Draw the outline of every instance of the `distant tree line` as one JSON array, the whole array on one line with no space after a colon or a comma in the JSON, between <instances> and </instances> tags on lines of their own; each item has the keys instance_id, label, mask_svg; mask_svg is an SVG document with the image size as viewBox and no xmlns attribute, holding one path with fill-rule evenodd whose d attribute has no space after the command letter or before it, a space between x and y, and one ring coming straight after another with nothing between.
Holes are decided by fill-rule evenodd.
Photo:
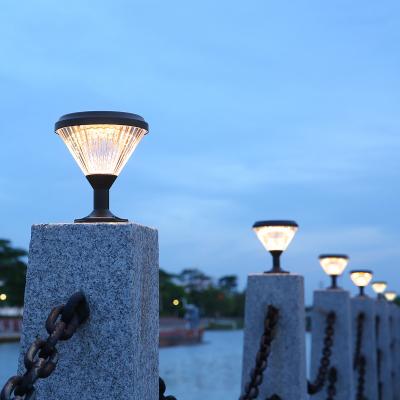
<instances>
[{"instance_id":1,"label":"distant tree line","mask_svg":"<svg viewBox=\"0 0 400 400\"><path fill-rule=\"evenodd\" d=\"M160 268L160 316L183 316L185 312L185 304L192 304L199 307L201 315L207 317L243 317L244 311L245 292L238 290L237 275L227 275L214 280L196 268L189 268L175 274ZM0 295L6 296L5 300L0 300L0 307L9 306L23 307L24 302L24 296L26 273L27 267L26 262L27 252L23 249L12 247L10 240L0 239ZM400 297L396 297L396 303L400 306Z\"/></svg>"},{"instance_id":2,"label":"distant tree line","mask_svg":"<svg viewBox=\"0 0 400 400\"><path fill-rule=\"evenodd\" d=\"M0 307L7 306L16 306L21 307L23 306L25 285L26 269L27 268L25 260L27 253L25 250L12 247L9 240L0 239ZM4 301L1 296L6 296Z\"/></svg>"},{"instance_id":3,"label":"distant tree line","mask_svg":"<svg viewBox=\"0 0 400 400\"><path fill-rule=\"evenodd\" d=\"M221 277L215 281L198 269L195 268L191 269L185 269L181 272L177 274L170 273L160 268L160 315L164 316L175 315L182 316L184 313L185 304L193 304L199 307L201 315L207 317L243 317L244 311L244 293L238 290L237 276L233 275L227 275Z\"/></svg>"}]
</instances>

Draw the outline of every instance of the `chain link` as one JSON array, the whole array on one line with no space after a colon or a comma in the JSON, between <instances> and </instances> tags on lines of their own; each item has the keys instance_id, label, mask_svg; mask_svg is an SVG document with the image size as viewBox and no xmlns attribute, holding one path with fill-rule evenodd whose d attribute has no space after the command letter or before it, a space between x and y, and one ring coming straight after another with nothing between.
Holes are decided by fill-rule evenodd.
<instances>
[{"instance_id":1,"label":"chain link","mask_svg":"<svg viewBox=\"0 0 400 400\"><path fill-rule=\"evenodd\" d=\"M49 336L46 340L36 339L27 351L24 357L24 365L27 371L22 375L13 376L9 379L3 388L0 394L0 400L35 400L36 396L34 385L37 380L46 378L50 376L56 368L59 358L58 352L56 348L58 341L68 340L73 336L77 329L89 316L90 311L85 297L83 293L78 292L71 296L66 305L56 307L50 312L45 325Z\"/></svg>"},{"instance_id":2,"label":"chain link","mask_svg":"<svg viewBox=\"0 0 400 400\"><path fill-rule=\"evenodd\" d=\"M336 395L337 372L336 368L332 367L331 367L328 374L328 378L327 395L327 400L334 400L334 398Z\"/></svg>"},{"instance_id":3,"label":"chain link","mask_svg":"<svg viewBox=\"0 0 400 400\"><path fill-rule=\"evenodd\" d=\"M178 400L173 396L165 396L166 386L164 381L160 376L159 378L159 400Z\"/></svg>"},{"instance_id":4,"label":"chain link","mask_svg":"<svg viewBox=\"0 0 400 400\"><path fill-rule=\"evenodd\" d=\"M356 336L356 341L354 359L354 366L353 364L354 370L358 370L358 376L356 392L356 400L365 400L364 393L365 380L366 364L366 360L364 356L361 352L362 347L363 331L364 324L365 318L365 314L362 312L360 312L357 317Z\"/></svg>"},{"instance_id":5,"label":"chain link","mask_svg":"<svg viewBox=\"0 0 400 400\"><path fill-rule=\"evenodd\" d=\"M264 322L264 331L261 340L259 349L256 356L255 368L250 372L250 381L245 386L244 394L238 400L250 400L257 399L259 392L259 387L263 381L263 376L268 364L268 359L271 352L271 344L276 334L276 330L279 317L279 310L269 304ZM280 400L280 397L275 394L266 400Z\"/></svg>"},{"instance_id":6,"label":"chain link","mask_svg":"<svg viewBox=\"0 0 400 400\"><path fill-rule=\"evenodd\" d=\"M327 314L326 320L326 324L324 341L324 345L322 351L322 355L320 361L320 365L318 371L317 376L314 382L308 382L308 394L312 395L317 393L321 391L325 384L328 375L330 363L330 358L332 354L332 350L334 333L334 326L336 319L336 314L332 311Z\"/></svg>"}]
</instances>

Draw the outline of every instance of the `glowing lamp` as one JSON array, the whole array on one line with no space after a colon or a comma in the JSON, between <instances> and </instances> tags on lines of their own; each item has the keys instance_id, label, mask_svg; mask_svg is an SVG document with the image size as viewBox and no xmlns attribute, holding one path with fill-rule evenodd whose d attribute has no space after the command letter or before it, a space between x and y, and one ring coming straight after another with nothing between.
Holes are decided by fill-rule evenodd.
<instances>
[{"instance_id":1,"label":"glowing lamp","mask_svg":"<svg viewBox=\"0 0 400 400\"><path fill-rule=\"evenodd\" d=\"M397 297L397 293L393 291L388 291L384 294L386 299L387 300L391 302L393 302Z\"/></svg>"},{"instance_id":2,"label":"glowing lamp","mask_svg":"<svg viewBox=\"0 0 400 400\"><path fill-rule=\"evenodd\" d=\"M7 299L7 295L3 293L1 294L0 295L0 301L6 301Z\"/></svg>"},{"instance_id":3,"label":"glowing lamp","mask_svg":"<svg viewBox=\"0 0 400 400\"><path fill-rule=\"evenodd\" d=\"M128 220L119 218L112 214L109 209L109 190L143 137L148 131L148 124L143 118L135 114L109 111L92 111L67 114L61 117L55 124L55 131L62 139L94 190L94 211L85 218L75 220L75 222L125 222Z\"/></svg>"},{"instance_id":4,"label":"glowing lamp","mask_svg":"<svg viewBox=\"0 0 400 400\"><path fill-rule=\"evenodd\" d=\"M364 293L365 288L370 282L373 276L373 275L372 271L368 270L355 270L350 272L350 275L351 279L356 286L359 287L360 293L359 291L359 296L365 296L365 291Z\"/></svg>"},{"instance_id":5,"label":"glowing lamp","mask_svg":"<svg viewBox=\"0 0 400 400\"><path fill-rule=\"evenodd\" d=\"M387 287L387 283L384 281L376 281L371 283L372 288L377 295L378 298L382 298L383 294L385 291Z\"/></svg>"},{"instance_id":6,"label":"glowing lamp","mask_svg":"<svg viewBox=\"0 0 400 400\"><path fill-rule=\"evenodd\" d=\"M330 289L336 289L338 288L337 284L337 280L338 276L342 275L343 272L347 266L349 261L349 257L345 255L339 254L325 254L319 256L320 264L325 273L331 277L331 285Z\"/></svg>"},{"instance_id":7,"label":"glowing lamp","mask_svg":"<svg viewBox=\"0 0 400 400\"><path fill-rule=\"evenodd\" d=\"M299 225L293 221L287 221L283 220L279 221L272 220L274 221L259 221L254 224L253 228L258 238L265 248L271 253L273 260L273 266L271 270L266 273L288 273L280 268L280 256L286 249L295 235Z\"/></svg>"},{"instance_id":8,"label":"glowing lamp","mask_svg":"<svg viewBox=\"0 0 400 400\"><path fill-rule=\"evenodd\" d=\"M175 306L179 306L180 305L180 301L178 299L174 299L172 302L173 305Z\"/></svg>"}]
</instances>

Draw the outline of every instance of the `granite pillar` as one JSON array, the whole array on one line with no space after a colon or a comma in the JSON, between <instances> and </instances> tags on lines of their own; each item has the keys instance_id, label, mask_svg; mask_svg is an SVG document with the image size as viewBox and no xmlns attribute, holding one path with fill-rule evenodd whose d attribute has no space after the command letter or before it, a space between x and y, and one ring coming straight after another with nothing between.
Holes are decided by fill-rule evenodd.
<instances>
[{"instance_id":1,"label":"granite pillar","mask_svg":"<svg viewBox=\"0 0 400 400\"><path fill-rule=\"evenodd\" d=\"M375 300L366 296L359 296L351 299L352 323L352 333L353 355L354 357L357 331L357 319L359 314L363 313L364 317L361 352L360 354L364 356L366 361L366 366L364 390L364 395L367 400L378 400L378 385L377 372L376 331L375 316L376 318L375 304ZM354 386L357 395L357 389L359 374L357 370L354 370Z\"/></svg>"},{"instance_id":2,"label":"granite pillar","mask_svg":"<svg viewBox=\"0 0 400 400\"><path fill-rule=\"evenodd\" d=\"M389 321L391 336L391 348L390 346L392 357L392 376L393 386L394 400L400 400L400 307L393 303L388 303L389 311Z\"/></svg>"},{"instance_id":3,"label":"granite pillar","mask_svg":"<svg viewBox=\"0 0 400 400\"><path fill-rule=\"evenodd\" d=\"M268 366L265 371L258 398L265 399L275 394L286 400L306 400L306 394L305 328L304 289L303 277L295 274L261 274L249 274L246 295L244 343L242 378L242 394L246 384L249 380L251 371L255 367L256 357L264 330L264 321L268 306L271 305L280 310L275 339L272 343Z\"/></svg>"},{"instance_id":4,"label":"granite pillar","mask_svg":"<svg viewBox=\"0 0 400 400\"><path fill-rule=\"evenodd\" d=\"M334 367L337 372L336 395L334 400L348 400L354 398L353 369L353 361L351 335L351 313L349 292L340 289L314 290L314 298L312 316L312 338L311 361L311 383L316 378L320 364L324 343L326 324L326 317L330 312L334 312L336 316L333 339L332 354L330 358L330 367ZM326 386L318 393L313 395L311 399L318 400L325 400L327 397Z\"/></svg>"},{"instance_id":5,"label":"granite pillar","mask_svg":"<svg viewBox=\"0 0 400 400\"><path fill-rule=\"evenodd\" d=\"M60 400L82 399L87 400L121 400L125 399L158 400L158 306L158 239L156 230L131 223L85 223L81 224L46 224L33 226L30 246L21 344L23 353L37 336L48 337L44 327L48 313L53 307L65 303L69 296L79 290L85 292L90 308L90 318L69 341L58 343L60 360L54 373L48 378L37 382L37 400L55 399ZM24 372L23 359L21 352L19 372Z\"/></svg>"},{"instance_id":6,"label":"granite pillar","mask_svg":"<svg viewBox=\"0 0 400 400\"><path fill-rule=\"evenodd\" d=\"M376 301L376 329L377 351L378 379L378 387L379 399L384 400L393 400L392 361L393 354L391 348L392 343L389 316L389 303L383 298L378 298Z\"/></svg>"}]
</instances>

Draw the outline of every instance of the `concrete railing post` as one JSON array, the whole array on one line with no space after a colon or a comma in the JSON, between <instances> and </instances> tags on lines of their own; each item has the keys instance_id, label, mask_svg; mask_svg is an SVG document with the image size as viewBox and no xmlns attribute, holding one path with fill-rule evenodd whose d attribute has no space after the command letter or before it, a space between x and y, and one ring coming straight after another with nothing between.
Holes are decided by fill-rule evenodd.
<instances>
[{"instance_id":1,"label":"concrete railing post","mask_svg":"<svg viewBox=\"0 0 400 400\"><path fill-rule=\"evenodd\" d=\"M95 400L124 399L158 400L158 239L156 230L131 223L110 224L98 223L33 225L29 256L22 340L22 355L38 335L47 337L44 325L51 308L62 304L74 293L79 290L83 291L88 301L91 311L89 320L80 328L71 340L58 343L60 359L55 372L48 378L37 381L37 400L69 400L74 399ZM20 372L24 372L22 356L20 362Z\"/></svg>"},{"instance_id":2,"label":"concrete railing post","mask_svg":"<svg viewBox=\"0 0 400 400\"><path fill-rule=\"evenodd\" d=\"M400 307L393 303L389 303L389 321L391 336L391 346L390 348L392 356L392 374L393 386L394 400L400 400Z\"/></svg>"},{"instance_id":3,"label":"concrete railing post","mask_svg":"<svg viewBox=\"0 0 400 400\"><path fill-rule=\"evenodd\" d=\"M306 394L305 328L304 289L303 277L295 274L262 274L251 274L248 278L248 283L246 295L244 343L242 378L242 394L246 384L250 379L250 375L255 366L257 352L259 351L260 343L264 330L264 321L268 306L272 305L279 310L279 318L276 331L276 335L273 341L267 367L263 374L263 381L259 388L259 399L267 399L275 394L286 400L306 400Z\"/></svg>"},{"instance_id":4,"label":"concrete railing post","mask_svg":"<svg viewBox=\"0 0 400 400\"><path fill-rule=\"evenodd\" d=\"M391 349L391 336L389 316L389 304L383 297L376 300L375 308L376 310L376 331L377 349L378 381L378 398L382 400L393 400L392 360L393 355Z\"/></svg>"},{"instance_id":5,"label":"concrete railing post","mask_svg":"<svg viewBox=\"0 0 400 400\"><path fill-rule=\"evenodd\" d=\"M331 312L335 313L333 344L331 349L330 366L335 368L337 372L337 381L335 385L336 391L335 400L350 400L354 398L353 369L353 359L351 337L351 317L350 298L348 292L340 289L330 289L326 290L318 290L314 292L314 301L312 315L312 340L311 363L311 382L316 378L320 364L324 342L327 315ZM325 400L327 397L326 386L321 390L310 398L317 400Z\"/></svg>"},{"instance_id":6,"label":"concrete railing post","mask_svg":"<svg viewBox=\"0 0 400 400\"><path fill-rule=\"evenodd\" d=\"M352 333L353 355L354 355L356 345L357 329L357 323L358 317L362 312L364 316L362 335L362 339L361 354L365 359L364 393L364 397L368 399L378 399L377 361L376 342L376 330L375 319L376 315L375 306L375 300L365 296L359 296L351 299L352 323ZM356 395L359 385L359 370L355 369L354 372L354 384Z\"/></svg>"}]
</instances>

